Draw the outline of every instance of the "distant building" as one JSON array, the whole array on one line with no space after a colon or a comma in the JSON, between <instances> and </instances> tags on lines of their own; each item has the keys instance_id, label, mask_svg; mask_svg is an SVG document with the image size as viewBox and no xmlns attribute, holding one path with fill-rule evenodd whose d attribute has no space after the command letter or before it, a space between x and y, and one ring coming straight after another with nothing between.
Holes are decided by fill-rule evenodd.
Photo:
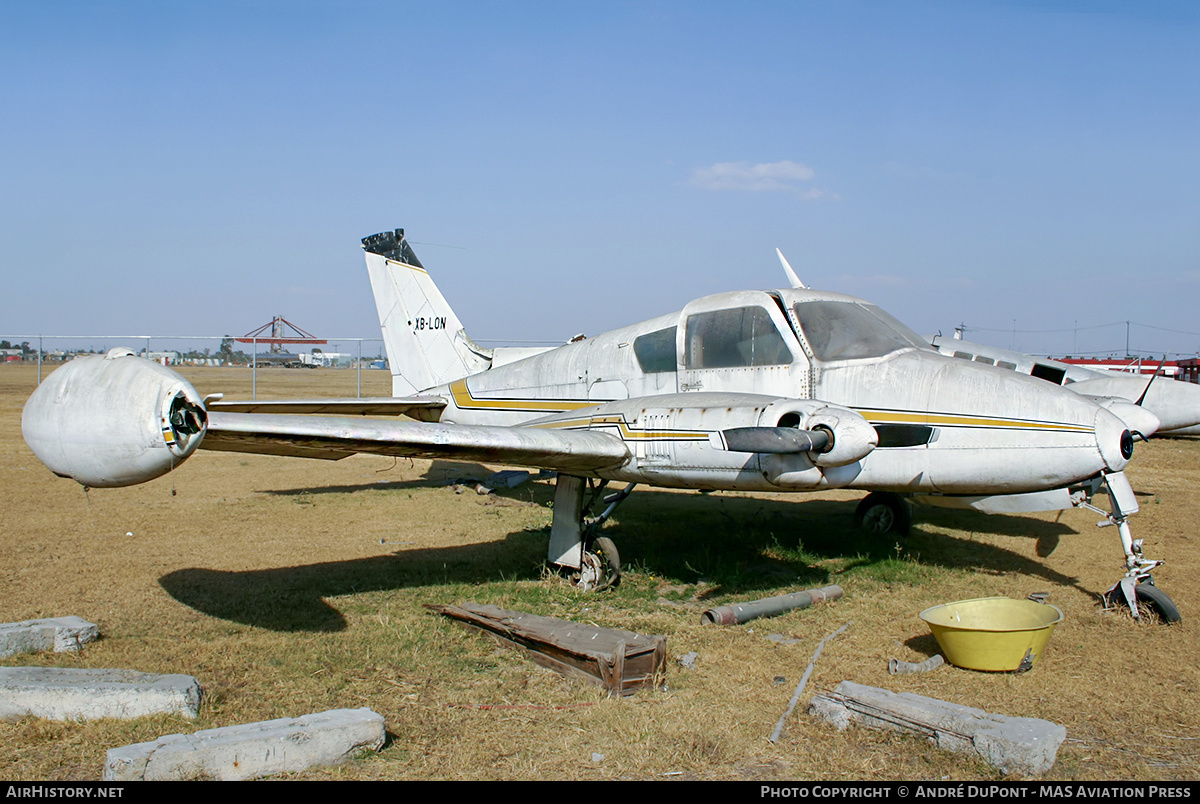
<instances>
[{"instance_id":1,"label":"distant building","mask_svg":"<svg viewBox=\"0 0 1200 804\"><path fill-rule=\"evenodd\" d=\"M1066 358L1054 358L1059 362L1096 370L1151 376L1157 372L1161 361L1151 358ZM1169 360L1162 363L1162 375L1174 379L1180 379L1182 361ZM1194 365L1196 360L1191 360Z\"/></svg>"},{"instance_id":2,"label":"distant building","mask_svg":"<svg viewBox=\"0 0 1200 804\"><path fill-rule=\"evenodd\" d=\"M179 353L175 351L152 351L148 353L143 349L138 355L142 357L163 365L177 365L179 362Z\"/></svg>"}]
</instances>

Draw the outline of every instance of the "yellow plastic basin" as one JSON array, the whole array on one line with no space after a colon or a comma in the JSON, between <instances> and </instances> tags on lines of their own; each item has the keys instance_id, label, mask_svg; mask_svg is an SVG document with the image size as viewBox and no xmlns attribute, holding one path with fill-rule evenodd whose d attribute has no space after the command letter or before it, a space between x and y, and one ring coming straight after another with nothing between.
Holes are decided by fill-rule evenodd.
<instances>
[{"instance_id":1,"label":"yellow plastic basin","mask_svg":"<svg viewBox=\"0 0 1200 804\"><path fill-rule=\"evenodd\" d=\"M952 602L932 607L921 612L918 616L929 625L947 661L962 668L997 672L1027 669L1040 657L1055 627L1063 618L1063 612L1055 606L1028 600L991 597ZM1029 659L1025 668L1021 665L1028 655Z\"/></svg>"}]
</instances>

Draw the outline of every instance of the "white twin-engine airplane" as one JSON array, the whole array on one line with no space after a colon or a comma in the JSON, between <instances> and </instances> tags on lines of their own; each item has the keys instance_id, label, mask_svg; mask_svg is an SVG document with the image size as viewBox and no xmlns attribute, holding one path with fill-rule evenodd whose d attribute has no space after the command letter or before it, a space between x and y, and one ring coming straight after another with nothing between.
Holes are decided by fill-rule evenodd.
<instances>
[{"instance_id":1,"label":"white twin-engine airplane","mask_svg":"<svg viewBox=\"0 0 1200 804\"><path fill-rule=\"evenodd\" d=\"M259 402L203 401L184 377L124 350L74 360L54 372L31 396L22 416L25 441L53 472L94 487L132 485L167 473L198 448L334 459L357 453L474 460L557 471L548 561L568 570L583 589L603 587L620 579L617 550L598 528L636 484L702 490L802 491L847 488L869 490L856 515L867 530L905 532L911 520L906 499L1006 513L1087 506L1118 527L1127 574L1108 594L1138 614L1137 601L1179 614L1149 575L1162 561L1145 559L1126 522L1138 505L1124 473L1135 443L1131 430L1147 436L1159 426L1156 417L1128 401L1107 405L1019 373L944 356L890 315L859 298L804 288L723 293L695 300L677 312L550 349L485 349L474 344L399 230L362 240L393 377L393 398ZM610 480L628 484L596 518L589 515ZM1110 513L1091 507L1092 495L1104 486L1112 503ZM419 421L360 417L401 413Z\"/></svg>"}]
</instances>

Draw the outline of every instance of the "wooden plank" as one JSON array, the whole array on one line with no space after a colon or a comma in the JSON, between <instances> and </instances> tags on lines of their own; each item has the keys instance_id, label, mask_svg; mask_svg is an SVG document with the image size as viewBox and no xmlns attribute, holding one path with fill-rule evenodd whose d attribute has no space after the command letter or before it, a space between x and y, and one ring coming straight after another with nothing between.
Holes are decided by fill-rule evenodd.
<instances>
[{"instance_id":1,"label":"wooden plank","mask_svg":"<svg viewBox=\"0 0 1200 804\"><path fill-rule=\"evenodd\" d=\"M460 606L432 605L426 607L470 627L487 632L501 639L504 644L524 650L532 661L574 679L599 685L611 694L627 696L663 677L666 664L666 637L644 635L619 629L604 628L521 612L511 611L488 605L465 603Z\"/></svg>"}]
</instances>

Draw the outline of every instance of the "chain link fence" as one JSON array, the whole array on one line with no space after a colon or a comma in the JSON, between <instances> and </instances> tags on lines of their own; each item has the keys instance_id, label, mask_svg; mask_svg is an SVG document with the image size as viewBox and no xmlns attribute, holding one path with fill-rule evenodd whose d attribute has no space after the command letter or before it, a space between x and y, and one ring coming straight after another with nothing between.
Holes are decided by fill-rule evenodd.
<instances>
[{"instance_id":1,"label":"chain link fence","mask_svg":"<svg viewBox=\"0 0 1200 804\"><path fill-rule=\"evenodd\" d=\"M45 374L74 357L87 354L104 354L115 348L126 348L140 356L168 366L230 366L247 367L252 370L257 388L257 369L279 367L353 370L359 374L358 390L361 397L361 375L363 371L388 369L383 342L380 338L333 338L305 341L296 339L289 343L277 343L281 339L222 336L132 335L6 335L0 332L0 363L37 364L39 384Z\"/></svg>"}]
</instances>

